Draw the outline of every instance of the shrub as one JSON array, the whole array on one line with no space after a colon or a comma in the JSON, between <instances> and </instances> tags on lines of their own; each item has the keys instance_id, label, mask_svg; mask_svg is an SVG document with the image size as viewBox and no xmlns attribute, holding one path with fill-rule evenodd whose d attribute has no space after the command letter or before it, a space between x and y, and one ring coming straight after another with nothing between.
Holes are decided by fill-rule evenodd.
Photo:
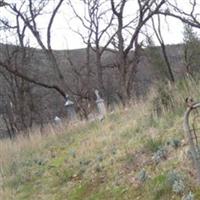
<instances>
[{"instance_id":1,"label":"shrub","mask_svg":"<svg viewBox=\"0 0 200 200\"><path fill-rule=\"evenodd\" d=\"M69 151L70 156L73 156L71 157L76 158L76 151L72 149Z\"/></svg>"},{"instance_id":2,"label":"shrub","mask_svg":"<svg viewBox=\"0 0 200 200\"><path fill-rule=\"evenodd\" d=\"M88 166L91 162L91 160L83 159L82 158L79 162L80 166Z\"/></svg>"},{"instance_id":3,"label":"shrub","mask_svg":"<svg viewBox=\"0 0 200 200\"><path fill-rule=\"evenodd\" d=\"M149 151L153 153L157 152L161 147L163 145L161 140L159 139L155 140L157 139L153 139L151 138L147 140L144 147L147 151Z\"/></svg>"},{"instance_id":4,"label":"shrub","mask_svg":"<svg viewBox=\"0 0 200 200\"><path fill-rule=\"evenodd\" d=\"M96 164L95 169L96 172L98 173L102 172L103 168L103 166L99 164Z\"/></svg>"},{"instance_id":5,"label":"shrub","mask_svg":"<svg viewBox=\"0 0 200 200\"><path fill-rule=\"evenodd\" d=\"M161 162L161 161L166 159L167 155L167 152L165 148L161 148L155 152L153 156L153 159L156 163L157 164Z\"/></svg>"},{"instance_id":6,"label":"shrub","mask_svg":"<svg viewBox=\"0 0 200 200\"><path fill-rule=\"evenodd\" d=\"M96 160L96 161L101 162L103 161L103 156L101 155L97 155Z\"/></svg>"},{"instance_id":7,"label":"shrub","mask_svg":"<svg viewBox=\"0 0 200 200\"><path fill-rule=\"evenodd\" d=\"M176 148L180 147L181 143L180 140L176 139L173 139L173 141L172 139L170 143L173 148L178 149Z\"/></svg>"},{"instance_id":8,"label":"shrub","mask_svg":"<svg viewBox=\"0 0 200 200\"><path fill-rule=\"evenodd\" d=\"M171 186L168 184L167 179L167 174L165 173L163 174L161 174L155 177L151 180L150 185L151 187L149 189L153 196L154 197L149 199L152 199L156 200L161 199L170 199L170 198L172 194ZM167 197L169 198L166 198Z\"/></svg>"},{"instance_id":9,"label":"shrub","mask_svg":"<svg viewBox=\"0 0 200 200\"><path fill-rule=\"evenodd\" d=\"M190 190L189 194L188 194L184 196L183 196L182 200L194 200L194 196L191 192Z\"/></svg>"},{"instance_id":10,"label":"shrub","mask_svg":"<svg viewBox=\"0 0 200 200\"><path fill-rule=\"evenodd\" d=\"M112 156L113 154L114 156L117 152L117 150L115 146L114 145L111 149Z\"/></svg>"},{"instance_id":11,"label":"shrub","mask_svg":"<svg viewBox=\"0 0 200 200\"><path fill-rule=\"evenodd\" d=\"M174 108L173 105L174 105L173 102L172 95L173 97L172 92L169 88L164 86L165 85L161 85L157 90L157 94L152 100L152 104L154 112L158 115L156 116L160 116L164 110L169 110Z\"/></svg>"},{"instance_id":12,"label":"shrub","mask_svg":"<svg viewBox=\"0 0 200 200\"><path fill-rule=\"evenodd\" d=\"M167 181L171 186L176 182L174 181L179 181L184 179L182 175L178 172L174 170L169 172L168 172L167 177Z\"/></svg>"},{"instance_id":13,"label":"shrub","mask_svg":"<svg viewBox=\"0 0 200 200\"><path fill-rule=\"evenodd\" d=\"M180 194L184 192L185 188L184 180L183 176L179 173L175 171L170 171L167 175L167 184L169 184L172 189L172 191L178 194Z\"/></svg>"},{"instance_id":14,"label":"shrub","mask_svg":"<svg viewBox=\"0 0 200 200\"><path fill-rule=\"evenodd\" d=\"M180 181L175 181L173 185L172 186L172 191L179 194L184 192L185 186L182 180L178 180Z\"/></svg>"},{"instance_id":15,"label":"shrub","mask_svg":"<svg viewBox=\"0 0 200 200\"><path fill-rule=\"evenodd\" d=\"M148 177L147 173L143 168L139 173L137 177L138 180L142 183L146 181Z\"/></svg>"}]
</instances>

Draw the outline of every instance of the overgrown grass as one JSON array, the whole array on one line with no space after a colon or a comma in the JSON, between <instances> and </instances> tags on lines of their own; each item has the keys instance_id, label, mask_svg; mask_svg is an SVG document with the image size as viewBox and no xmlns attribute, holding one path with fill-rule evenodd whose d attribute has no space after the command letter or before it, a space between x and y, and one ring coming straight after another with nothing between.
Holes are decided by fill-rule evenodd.
<instances>
[{"instance_id":1,"label":"overgrown grass","mask_svg":"<svg viewBox=\"0 0 200 200\"><path fill-rule=\"evenodd\" d=\"M110 113L102 122L97 121L91 122L79 122L70 126L63 125L58 127L47 126L43 132L37 129L31 132L30 137L25 137L19 136L14 141L6 140L0 142L0 199L11 200L33 200L38 199L47 200L89 200L124 199L155 200L160 199L164 200L172 199L179 200L191 190L197 199L200 195L200 190L195 181L195 174L190 161L186 156L187 145L182 145L181 141L185 138L182 128L182 118L185 108L184 103L184 99L191 94L198 100L199 93L196 89L198 84L192 80L178 82L176 85L170 85L152 90L147 100L131 104L128 109L117 109L114 113ZM173 191L173 186L167 182L167 174L174 170L180 171L184 176L184 191L177 193ZM165 149L166 156L155 162L154 156L160 149ZM141 170L147 174L147 178L143 179L138 178L141 174ZM180 141L179 146L176 140Z\"/></svg>"}]
</instances>

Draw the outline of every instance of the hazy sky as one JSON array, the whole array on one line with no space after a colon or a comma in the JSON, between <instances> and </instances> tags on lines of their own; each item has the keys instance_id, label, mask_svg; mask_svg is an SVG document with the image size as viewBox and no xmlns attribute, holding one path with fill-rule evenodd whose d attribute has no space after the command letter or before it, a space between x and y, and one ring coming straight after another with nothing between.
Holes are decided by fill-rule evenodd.
<instances>
[{"instance_id":1,"label":"hazy sky","mask_svg":"<svg viewBox=\"0 0 200 200\"><path fill-rule=\"evenodd\" d=\"M63 39L59 41L53 41L54 48L57 49L64 48L74 49L78 48L85 47L84 43L83 43L81 38L75 33L71 30L69 28L67 24L66 23L66 19L67 19L71 18L69 16L73 16L73 13L68 9L68 17L66 17L66 11L57 18L59 22L63 21L63 23L56 23L55 25L57 26L57 30L61 30L59 31L54 31L56 38L59 38L59 36ZM162 18L162 34L166 44L175 44L183 42L183 24L179 20L168 17L167 19L163 17ZM134 7L133 3L137 1L130 0L130 5L126 6L126 15L130 15L134 12L132 8L134 8ZM72 19L72 23L70 23L74 30L80 29L80 23L79 23ZM75 3L77 10L82 11L83 9L79 3L79 5ZM153 34L152 30L148 29L148 33L149 32ZM66 24L66 29L64 30L63 24ZM156 40L156 37L155 39L155 43L158 44ZM182 5L185 9L184 3ZM76 0L71 1L74 2L78 0Z\"/></svg>"},{"instance_id":2,"label":"hazy sky","mask_svg":"<svg viewBox=\"0 0 200 200\"><path fill-rule=\"evenodd\" d=\"M78 48L85 47L84 43L83 43L81 38L75 33L71 30L70 29L66 23L66 19L68 18L69 19L71 17L66 17L66 12L64 12L57 17L57 21L61 22L59 23L55 23L56 29L57 31L54 30L54 35L55 33L56 38L61 38L61 40L52 41L53 47L56 49L64 48L74 49ZM168 17L167 19L163 17L162 24L162 33L166 44L175 44L183 42L183 23L176 19L175 19ZM71 21L73 22L69 24L74 27L72 28L75 30L80 29L80 23L76 23L75 21ZM127 7L126 12L129 13L133 12L132 9L133 5L132 7L130 6L131 7ZM72 14L68 9L68 14L73 17L73 12ZM80 5L78 6L76 5L77 8L82 9ZM148 32L152 32L152 30L148 29ZM158 44L156 41L156 37L154 41ZM63 24L65 24L64 28Z\"/></svg>"},{"instance_id":3,"label":"hazy sky","mask_svg":"<svg viewBox=\"0 0 200 200\"><path fill-rule=\"evenodd\" d=\"M71 10L67 8L65 4L63 8L56 17L55 20L52 33L52 48L55 49L69 49L84 48L85 46L80 37L80 36L75 33L69 28L69 23L66 22L72 19L73 14ZM168 17L166 21L163 17L162 24L162 32L164 40L166 44L174 44L181 43L183 40L183 24L179 21L175 19L169 18ZM41 17L40 17L38 21L40 24L40 31L43 32L45 27L48 22L47 17L43 16ZM80 28L80 23L73 19L72 23L70 24L73 28L74 30L78 30L78 29L84 32L84 30ZM15 41L15 39L12 35L8 34L7 35L7 41ZM39 46L37 45L32 37L30 37L30 42L32 46L37 47ZM4 15L8 16L8 15L7 11L3 10L3 8L1 8L1 15ZM55 7L56 0L52 0L51 8L50 6L49 9L50 10L54 7ZM76 4L78 10L81 12L83 9L80 4ZM130 5L130 8L126 8L126 12L132 12L132 8ZM16 2L16 0L7 0L8 3ZM5 35L1 34L0 39L2 40ZM43 39L46 40L45 35L46 34L42 34ZM182 3L183 8L187 4ZM150 28L147 32L151 32ZM73 0L73 2L75 1L77 0ZM5 43L5 39L4 37L4 41ZM28 35L31 36L31 34Z\"/></svg>"},{"instance_id":4,"label":"hazy sky","mask_svg":"<svg viewBox=\"0 0 200 200\"><path fill-rule=\"evenodd\" d=\"M66 32L61 32L63 31L58 32L54 32L54 36L55 34L56 38L60 38L59 40L55 40L52 42L52 46L56 49L64 48L74 49L82 47L85 47L80 36L76 35L73 31L69 30ZM177 20L171 19L169 19L167 20L169 25L168 28L166 24L162 25L162 33L166 44L174 44L181 43L183 40L183 24ZM60 27L60 30L62 30L62 27ZM158 44L156 41L156 38L155 41Z\"/></svg>"},{"instance_id":5,"label":"hazy sky","mask_svg":"<svg viewBox=\"0 0 200 200\"><path fill-rule=\"evenodd\" d=\"M53 43L52 43L55 49L65 48L74 49L82 47L85 47L80 36L79 36L71 30L70 30L65 21L65 17L61 15L57 18L59 18L59 22L63 21L63 23L56 23L57 29L61 31L55 31L54 29L54 33L56 37L57 38L61 37L63 39L61 40L53 41ZM183 23L178 20L171 18L168 17L166 20L163 16L162 25L162 34L166 44L174 44L181 43L183 40ZM73 29L80 29L80 24L77 23L72 23L71 25L73 24ZM66 24L66 28L64 31L63 24ZM148 29L148 32L152 32L152 30ZM131 10L132 9L129 9L129 13ZM156 38L155 41L156 43Z\"/></svg>"}]
</instances>

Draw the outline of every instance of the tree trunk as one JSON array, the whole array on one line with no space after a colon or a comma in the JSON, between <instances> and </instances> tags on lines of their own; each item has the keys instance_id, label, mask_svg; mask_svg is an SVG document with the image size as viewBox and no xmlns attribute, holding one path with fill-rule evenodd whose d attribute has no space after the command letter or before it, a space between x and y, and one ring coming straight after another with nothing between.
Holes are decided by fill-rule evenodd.
<instances>
[{"instance_id":1,"label":"tree trunk","mask_svg":"<svg viewBox=\"0 0 200 200\"><path fill-rule=\"evenodd\" d=\"M120 62L120 67L119 65L120 71L119 69L120 73L120 84L119 82L120 86L120 93L121 99L123 106L127 106L125 105L127 104L129 99L128 90L127 85L128 87L127 80L127 68L126 59L123 55L123 58L121 55Z\"/></svg>"},{"instance_id":2,"label":"tree trunk","mask_svg":"<svg viewBox=\"0 0 200 200\"><path fill-rule=\"evenodd\" d=\"M173 82L175 82L175 80L172 70L169 60L167 54L166 49L164 44L162 42L161 46L164 58L168 69L169 76L169 80Z\"/></svg>"},{"instance_id":3,"label":"tree trunk","mask_svg":"<svg viewBox=\"0 0 200 200\"><path fill-rule=\"evenodd\" d=\"M96 60L97 74L98 88L100 91L102 96L103 95L104 97L104 89L103 78L103 74L101 60L101 56L98 48L96 51Z\"/></svg>"}]
</instances>

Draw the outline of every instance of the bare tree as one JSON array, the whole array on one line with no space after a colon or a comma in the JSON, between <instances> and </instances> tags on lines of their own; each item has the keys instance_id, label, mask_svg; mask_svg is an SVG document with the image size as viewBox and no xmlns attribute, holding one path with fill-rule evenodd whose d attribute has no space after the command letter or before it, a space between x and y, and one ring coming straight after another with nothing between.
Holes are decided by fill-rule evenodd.
<instances>
[{"instance_id":1,"label":"bare tree","mask_svg":"<svg viewBox=\"0 0 200 200\"><path fill-rule=\"evenodd\" d=\"M11 26L12 22L7 19L1 19L1 23L4 24L4 28L11 28L16 29L19 36L19 41L21 46L23 47L22 39L26 36L27 29L31 32L33 36L46 55L50 63L51 68L54 70L55 74L58 78L58 84L52 84L46 83L42 80L38 80L34 77L30 77L8 67L5 63L0 65L21 78L45 88L52 89L56 90L59 94L65 98L68 91L72 92L66 83L62 72L60 68L56 58L52 50L51 43L51 31L54 20L59 9L64 1L65 0L59 0L55 8L50 15L48 24L46 30L46 34L47 38L46 45L42 38L41 34L39 30L37 22L37 18L42 15L45 11L45 7L49 4L49 0L45 0L36 1L30 0L24 1L26 0L22 0L16 4L7 4L8 9L12 14L16 16L16 24Z\"/></svg>"},{"instance_id":2,"label":"bare tree","mask_svg":"<svg viewBox=\"0 0 200 200\"><path fill-rule=\"evenodd\" d=\"M161 21L159 13L157 16L157 22L158 26L157 29L153 18L152 19L152 24L154 32L161 46L162 53L168 70L168 79L173 82L175 82L175 80L171 66L167 53L166 48L163 37L161 31Z\"/></svg>"},{"instance_id":3,"label":"bare tree","mask_svg":"<svg viewBox=\"0 0 200 200\"><path fill-rule=\"evenodd\" d=\"M117 35L116 33L117 39L113 43L117 50L117 64L119 71L120 81L119 79L120 91L119 91L123 104L125 105L127 100L129 99L131 94L130 90L134 74L136 70L138 61L138 53L137 52L131 60L127 59L129 54L135 45L135 52L142 48L141 47L138 42L138 38L142 28L154 15L158 13L160 9L165 2L164 0L158 1L154 0L146 1L138 0L137 3L139 8L135 15L131 17L130 21L125 22L124 12L125 8L129 1L126 0L120 1L117 4L114 0L110 0L113 14L115 15L117 23ZM128 42L127 40L125 32L129 33L129 38Z\"/></svg>"},{"instance_id":4,"label":"bare tree","mask_svg":"<svg viewBox=\"0 0 200 200\"><path fill-rule=\"evenodd\" d=\"M39 80L39 78L32 75L31 71L27 71L32 55L31 55L33 51L27 45L27 31L30 30L42 48L50 62L52 68L56 71L56 75L59 75L59 66L51 48L51 28L53 21L58 9L62 2L61 0L53 12L47 30L47 48L43 43L37 27L36 18L42 14L43 9L48 3L48 1L38 1L37 6L32 3L36 1L29 0L31 1L21 1L21 5L17 8L16 4L6 4L9 11L16 18L9 21L9 18L1 17L0 22L3 29L15 34L18 42L19 46L9 46L5 54L1 50L0 69L0 75L4 80L6 87L1 93L5 107L5 111L3 114L3 118L7 128L10 137L14 135L19 131L31 127L35 123L43 124L43 119L39 112L38 104L40 105L38 97L35 92L33 95L34 85L40 86L48 89L52 89L58 92L61 96L66 97L66 87L60 83L55 83L45 82L43 78ZM63 78L59 76L59 81Z\"/></svg>"},{"instance_id":5,"label":"bare tree","mask_svg":"<svg viewBox=\"0 0 200 200\"><path fill-rule=\"evenodd\" d=\"M197 33L195 33L195 32L190 25L186 24L185 23L184 30L184 61L186 69L187 74L192 76L196 73L194 72L199 72L200 64L199 60L200 50L200 40L198 37Z\"/></svg>"},{"instance_id":6,"label":"bare tree","mask_svg":"<svg viewBox=\"0 0 200 200\"><path fill-rule=\"evenodd\" d=\"M69 75L73 80L73 91L75 91L77 95L73 98L76 103L77 111L78 111L81 117L87 119L89 114L91 111L89 108L93 100L93 95L94 80L93 80L95 76L94 76L90 60L91 58L90 52L91 50L89 44L88 46L85 50L85 56L86 58L83 57L82 64L77 64L72 58L70 51L67 52L67 58L69 65L69 69L68 73Z\"/></svg>"},{"instance_id":7,"label":"bare tree","mask_svg":"<svg viewBox=\"0 0 200 200\"><path fill-rule=\"evenodd\" d=\"M0 3L0 7L5 7L3 6L10 5L8 3L4 2L4 0L1 0Z\"/></svg>"},{"instance_id":8,"label":"bare tree","mask_svg":"<svg viewBox=\"0 0 200 200\"><path fill-rule=\"evenodd\" d=\"M34 85L17 76L13 73L11 73L5 68L1 67L0 70L1 83L2 85L0 93L1 99L1 106L4 106L3 112L1 113L7 128L7 131L11 137L15 136L17 132L28 128L32 127L34 121L36 122L34 116L38 115L37 102L39 106L40 105L38 101L35 100L39 97L32 91L35 89ZM25 59L29 59L33 56L28 49L22 49L18 47L12 47L4 45L4 49L2 53L4 57L4 64L10 67L11 65L16 71L20 68L22 69L21 65L25 65ZM37 123L41 124L39 121L43 122L41 118ZM27 73L24 69L23 74Z\"/></svg>"},{"instance_id":9,"label":"bare tree","mask_svg":"<svg viewBox=\"0 0 200 200\"><path fill-rule=\"evenodd\" d=\"M167 2L166 0L166 5L165 9L159 11L159 13L167 17L172 17L172 18L180 20L185 25L185 29L187 26L187 31L190 31L189 27L193 28L200 29L200 17L199 13L200 5L198 1L196 0L188 0L184 2L184 6L182 6L182 3L176 0L168 0ZM188 37L187 39L187 43L185 40L184 51L184 59L186 67L186 70L188 74L192 75L192 67L194 70L194 65L198 66L199 64L195 61L199 60L195 58L198 53L198 39L193 37L188 40ZM192 44L192 40L196 40L195 43L195 48ZM192 46L193 50L190 50ZM188 34L190 34L191 35L192 34L188 32ZM193 51L193 53L190 52Z\"/></svg>"},{"instance_id":10,"label":"bare tree","mask_svg":"<svg viewBox=\"0 0 200 200\"><path fill-rule=\"evenodd\" d=\"M102 63L102 56L103 54L107 49L113 38L115 34L111 32L111 30L113 19L113 15L110 11L109 2L105 0L102 1L98 0L80 0L80 2L84 3L85 11L83 16L79 13L78 12L71 0L68 0L68 4L72 9L76 17L77 18L78 18L82 25L85 30L86 30L87 34L86 36L82 32L78 30L74 30L83 40L83 41L87 46L89 51L89 49L90 49L95 52L96 67L97 79L98 87L102 94L104 94L105 86L104 87L103 74L103 69L104 67Z\"/></svg>"},{"instance_id":11,"label":"bare tree","mask_svg":"<svg viewBox=\"0 0 200 200\"><path fill-rule=\"evenodd\" d=\"M160 10L159 13L165 16L169 16L178 19L184 23L188 24L193 27L198 28L200 28L200 19L199 10L200 6L197 0L188 0L184 2L185 8L182 5L182 3L176 0L167 0L165 5L166 5L165 9Z\"/></svg>"}]
</instances>

